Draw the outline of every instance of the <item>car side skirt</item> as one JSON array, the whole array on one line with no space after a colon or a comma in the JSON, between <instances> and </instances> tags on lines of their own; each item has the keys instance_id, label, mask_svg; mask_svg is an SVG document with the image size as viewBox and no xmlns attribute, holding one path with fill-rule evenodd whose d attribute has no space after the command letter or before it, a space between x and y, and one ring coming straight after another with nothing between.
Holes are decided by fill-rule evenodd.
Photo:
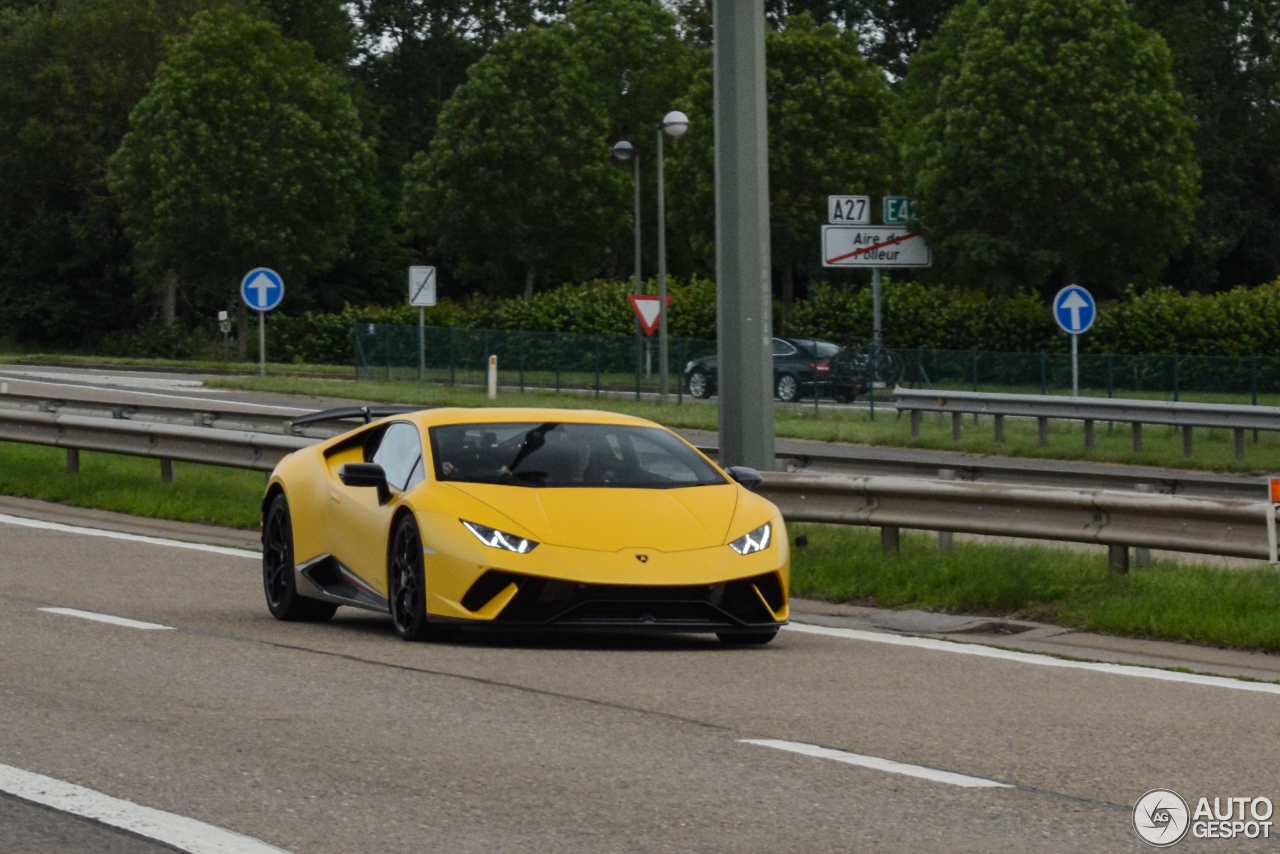
<instances>
[{"instance_id":1,"label":"car side skirt","mask_svg":"<svg viewBox=\"0 0 1280 854\"><path fill-rule=\"evenodd\" d=\"M330 554L323 554L294 567L295 584L298 595L310 599L385 613L390 612L387 598L364 582L352 571Z\"/></svg>"}]
</instances>

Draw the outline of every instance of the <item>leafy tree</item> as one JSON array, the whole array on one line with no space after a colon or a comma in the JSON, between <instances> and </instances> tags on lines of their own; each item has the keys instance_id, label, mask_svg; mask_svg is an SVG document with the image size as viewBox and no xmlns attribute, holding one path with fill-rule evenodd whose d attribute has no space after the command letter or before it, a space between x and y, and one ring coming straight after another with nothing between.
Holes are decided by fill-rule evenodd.
<instances>
[{"instance_id":1,"label":"leafy tree","mask_svg":"<svg viewBox=\"0 0 1280 854\"><path fill-rule=\"evenodd\" d=\"M275 25L229 8L194 16L190 37L174 45L146 95L130 115L130 130L109 165L109 185L119 202L140 270L153 277L169 276L193 285L216 299L232 298L241 274L257 265L270 265L296 285L302 277L326 270L345 253L372 166L372 153L342 82L314 58L311 46L283 38ZM238 298L240 357L246 355L248 316Z\"/></svg>"},{"instance_id":2,"label":"leafy tree","mask_svg":"<svg viewBox=\"0 0 1280 854\"><path fill-rule=\"evenodd\" d=\"M784 30L767 33L770 201L772 258L781 276L783 306L789 306L795 295L795 272L800 265L818 261L820 226L827 221L827 195L840 192L880 194L889 187L890 140L882 126L894 101L882 72L859 56L857 34L840 30L833 24L816 25L808 14L789 16ZM704 67L687 98L691 127L672 161L673 228L691 236L694 253L710 267L714 257L714 139L711 73Z\"/></svg>"},{"instance_id":3,"label":"leafy tree","mask_svg":"<svg viewBox=\"0 0 1280 854\"><path fill-rule=\"evenodd\" d=\"M895 79L902 78L911 58L925 41L933 36L959 0L766 0L767 13L776 26L782 27L791 15L807 13L820 23L831 22L845 30L857 33L863 41L868 59L880 65Z\"/></svg>"},{"instance_id":4,"label":"leafy tree","mask_svg":"<svg viewBox=\"0 0 1280 854\"><path fill-rule=\"evenodd\" d=\"M1173 80L1170 54L1162 38L1131 21L1124 0L992 0L984 6L970 0L953 13L935 41L916 56L904 85L904 156L939 268L953 280L1009 293L1026 286L1054 288L1067 281L1079 281L1108 296L1118 294L1127 282L1153 282L1171 254L1186 244L1195 207L1199 174L1190 137L1191 124Z\"/></svg>"},{"instance_id":5,"label":"leafy tree","mask_svg":"<svg viewBox=\"0 0 1280 854\"><path fill-rule=\"evenodd\" d=\"M104 179L106 163L127 130L129 112L146 91L161 56L165 37L183 29L182 19L203 4L176 0L162 4L141 0L72 0L60 3L7 4L0 11L0 299L6 307L0 319L5 332L27 340L61 344L90 344L97 335L133 325L150 310L149 292L137 290L129 273L130 245L122 231Z\"/></svg>"},{"instance_id":6,"label":"leafy tree","mask_svg":"<svg viewBox=\"0 0 1280 854\"><path fill-rule=\"evenodd\" d=\"M1169 43L1179 87L1196 122L1193 137L1202 176L1202 200L1193 230L1197 237L1174 260L1164 279L1181 288L1209 290L1236 284L1256 285L1280 276L1280 173L1274 157L1275 140L1280 131L1280 3L1263 0L1135 0L1133 14L1137 21L1160 32Z\"/></svg>"},{"instance_id":7,"label":"leafy tree","mask_svg":"<svg viewBox=\"0 0 1280 854\"><path fill-rule=\"evenodd\" d=\"M458 88L441 113L439 127L429 154L420 154L405 168L404 217L410 231L432 241L439 258L454 261L458 278L496 290L520 276L525 296L531 298L540 273L556 272L580 275L598 268L625 221L625 177L613 165L607 138L608 118L585 64L574 50L566 27L535 27L505 36L471 71L468 83Z\"/></svg>"}]
</instances>

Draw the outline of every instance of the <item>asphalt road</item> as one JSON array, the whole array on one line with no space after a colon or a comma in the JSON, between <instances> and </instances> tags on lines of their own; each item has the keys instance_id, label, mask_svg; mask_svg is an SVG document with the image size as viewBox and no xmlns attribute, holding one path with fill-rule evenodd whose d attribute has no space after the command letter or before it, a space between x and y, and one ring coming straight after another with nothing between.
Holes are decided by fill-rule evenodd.
<instances>
[{"instance_id":1,"label":"asphalt road","mask_svg":"<svg viewBox=\"0 0 1280 854\"><path fill-rule=\"evenodd\" d=\"M257 563L253 558L0 523L0 763L261 840L291 852L532 852L1145 851L1131 827L1131 805L1149 788L1170 787L1189 799L1263 795L1280 802L1280 694L1156 680L787 630L769 648L728 650L712 639L477 637L441 644L402 644L384 617L345 610L329 625L278 624L264 610ZM62 813L0 796L0 851L149 852L163 848ZM816 745L1006 784L1005 788L969 788L744 742L744 738ZM1275 850L1276 843L1186 839L1179 851ZM175 628L149 631L40 609L77 609Z\"/></svg>"}]
</instances>

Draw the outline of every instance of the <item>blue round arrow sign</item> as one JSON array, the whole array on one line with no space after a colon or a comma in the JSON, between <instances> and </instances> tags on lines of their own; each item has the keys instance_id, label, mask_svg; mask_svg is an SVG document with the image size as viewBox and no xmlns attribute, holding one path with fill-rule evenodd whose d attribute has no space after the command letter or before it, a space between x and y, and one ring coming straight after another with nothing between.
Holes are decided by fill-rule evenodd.
<instances>
[{"instance_id":1,"label":"blue round arrow sign","mask_svg":"<svg viewBox=\"0 0 1280 854\"><path fill-rule=\"evenodd\" d=\"M1096 317L1096 303L1088 291L1077 285L1069 285L1058 292L1052 303L1054 317L1059 326L1069 334L1077 335L1089 330Z\"/></svg>"},{"instance_id":2,"label":"blue round arrow sign","mask_svg":"<svg viewBox=\"0 0 1280 854\"><path fill-rule=\"evenodd\" d=\"M263 312L271 310L279 305L284 295L283 279L273 270L260 266L248 272L242 280L240 290L242 298L248 307L254 310Z\"/></svg>"}]
</instances>

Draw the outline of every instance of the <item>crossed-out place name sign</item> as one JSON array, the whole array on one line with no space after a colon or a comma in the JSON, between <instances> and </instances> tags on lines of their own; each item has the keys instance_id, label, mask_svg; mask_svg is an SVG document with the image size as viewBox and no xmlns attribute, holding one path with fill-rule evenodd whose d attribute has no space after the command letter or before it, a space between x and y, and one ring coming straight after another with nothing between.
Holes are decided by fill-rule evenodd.
<instances>
[{"instance_id":1,"label":"crossed-out place name sign","mask_svg":"<svg viewBox=\"0 0 1280 854\"><path fill-rule=\"evenodd\" d=\"M931 267L931 252L924 238L924 232L909 232L907 228L894 226L851 226L827 225L822 227L823 267Z\"/></svg>"},{"instance_id":2,"label":"crossed-out place name sign","mask_svg":"<svg viewBox=\"0 0 1280 854\"><path fill-rule=\"evenodd\" d=\"M260 267L249 271L242 280L240 291L245 304L251 309L263 312L270 311L279 305L283 298L284 292L283 280L276 272L268 268Z\"/></svg>"}]
</instances>

